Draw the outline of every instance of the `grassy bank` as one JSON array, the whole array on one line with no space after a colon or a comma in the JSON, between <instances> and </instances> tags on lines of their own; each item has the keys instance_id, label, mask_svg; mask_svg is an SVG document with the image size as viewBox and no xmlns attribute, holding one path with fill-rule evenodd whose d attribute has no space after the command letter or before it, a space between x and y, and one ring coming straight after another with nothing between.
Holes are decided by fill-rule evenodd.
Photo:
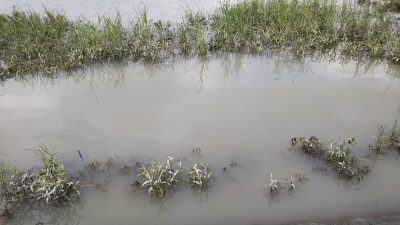
<instances>
[{"instance_id":1,"label":"grassy bank","mask_svg":"<svg viewBox=\"0 0 400 225\"><path fill-rule=\"evenodd\" d=\"M382 5L372 5L367 3L362 6L351 3L339 4L335 1L323 0L248 0L234 5L222 3L216 11L208 15L200 13L186 13L182 22L174 25L168 22L148 20L146 12L142 12L125 27L118 15L114 18L100 17L96 23L83 20L71 21L64 14L48 11L42 14L30 11L15 10L8 14L0 14L0 75L2 79L33 73L53 75L58 71L70 71L95 62L128 60L133 61L159 62L168 59L216 55L226 52L244 52L254 54L267 54L275 52L284 52L296 57L319 55L337 58L371 58L400 64L400 30L396 25L387 8Z\"/></svg>"}]
</instances>

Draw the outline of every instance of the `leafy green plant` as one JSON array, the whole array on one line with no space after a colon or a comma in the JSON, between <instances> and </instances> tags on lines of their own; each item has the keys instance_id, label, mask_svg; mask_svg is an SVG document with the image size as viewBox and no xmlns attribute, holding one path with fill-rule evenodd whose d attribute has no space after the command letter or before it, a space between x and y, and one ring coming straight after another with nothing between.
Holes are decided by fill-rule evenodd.
<instances>
[{"instance_id":1,"label":"leafy green plant","mask_svg":"<svg viewBox=\"0 0 400 225\"><path fill-rule=\"evenodd\" d=\"M168 190L173 189L175 185L179 182L178 176L181 170L173 168L174 163L174 159L172 157L168 157L167 160L166 165L160 162L154 161L148 166L142 166L139 170L140 172L138 176L144 179L140 186L147 189L148 195L152 199L157 199L164 198Z\"/></svg>"},{"instance_id":2,"label":"leafy green plant","mask_svg":"<svg viewBox=\"0 0 400 225\"><path fill-rule=\"evenodd\" d=\"M269 183L264 187L267 188L270 193L274 195L275 194L279 193L281 189L283 189L284 188L281 183L281 181L273 178L273 174L271 172L269 179L267 179L267 183Z\"/></svg>"},{"instance_id":3,"label":"leafy green plant","mask_svg":"<svg viewBox=\"0 0 400 225\"><path fill-rule=\"evenodd\" d=\"M271 195L275 195L279 193L281 190L285 189L285 186L282 181L278 179L274 179L274 178L271 172L269 179L269 183L267 178L267 182L268 184L265 186ZM288 192L292 192L296 190L296 186L297 184L302 182L307 179L304 173L297 173L284 180L287 180L286 185Z\"/></svg>"},{"instance_id":4,"label":"leafy green plant","mask_svg":"<svg viewBox=\"0 0 400 225\"><path fill-rule=\"evenodd\" d=\"M374 145L370 145L369 147L372 152L378 154L382 154L386 153L386 150L392 148L396 148L400 151L400 129L399 125L400 121L400 108L399 106L398 112L392 126L391 132L389 133L385 132L385 128L383 125L379 125L378 129L378 133L377 137L374 138L376 142L375 143Z\"/></svg>"},{"instance_id":5,"label":"leafy green plant","mask_svg":"<svg viewBox=\"0 0 400 225\"><path fill-rule=\"evenodd\" d=\"M297 184L302 182L307 179L304 173L297 173L292 176L289 177L291 178L285 179L289 182L287 183L288 189L289 190L287 191L292 192L296 190L296 186Z\"/></svg>"},{"instance_id":6,"label":"leafy green plant","mask_svg":"<svg viewBox=\"0 0 400 225\"><path fill-rule=\"evenodd\" d=\"M292 138L291 141L292 146L300 146L300 149L305 153L314 157L320 156L325 154L326 153L326 149L320 141L320 140L315 137L316 136L313 136L309 137L304 137L296 138Z\"/></svg>"},{"instance_id":7,"label":"leafy green plant","mask_svg":"<svg viewBox=\"0 0 400 225\"><path fill-rule=\"evenodd\" d=\"M199 163L200 164L195 163L191 169L188 174L189 176L189 186L192 188L200 190L198 191L203 191L207 189L209 186L210 182L210 178L212 174L213 173L209 171L209 168L207 164Z\"/></svg>"},{"instance_id":8,"label":"leafy green plant","mask_svg":"<svg viewBox=\"0 0 400 225\"><path fill-rule=\"evenodd\" d=\"M43 164L42 168L35 171L31 175L32 181L30 184L30 189L36 191L32 195L38 200L45 200L47 204L48 202L56 205L62 203L66 201L70 202L70 197L73 195L79 196L80 195L79 191L80 183L79 181L68 181L66 171L65 173L64 165L55 158L56 154L49 151L45 145L41 144L35 151L40 157Z\"/></svg>"},{"instance_id":9,"label":"leafy green plant","mask_svg":"<svg viewBox=\"0 0 400 225\"><path fill-rule=\"evenodd\" d=\"M356 142L355 138L345 138L338 142L333 142L327 147L322 144L316 137L313 136L309 137L305 137L295 138L291 139L292 146L299 148L302 152L318 159L322 160L328 164L337 175L344 178L351 179L355 178L361 180L370 170L366 167L359 167L357 157L352 153L352 149L356 146Z\"/></svg>"},{"instance_id":10,"label":"leafy green plant","mask_svg":"<svg viewBox=\"0 0 400 225\"><path fill-rule=\"evenodd\" d=\"M9 212L17 211L22 206L33 203L38 204L42 204L42 203L56 206L67 203L72 205L72 199L79 198L80 181L76 181L69 179L62 163L55 158L56 154L49 151L45 144L40 144L37 149L33 150L38 154L42 162L42 167L25 171L19 171L15 168L10 170L0 169L0 194L2 210Z\"/></svg>"},{"instance_id":11,"label":"leafy green plant","mask_svg":"<svg viewBox=\"0 0 400 225\"><path fill-rule=\"evenodd\" d=\"M347 138L340 141L342 142L337 143L331 142L331 143L326 153L325 159L329 162L334 162L332 163L338 162L346 164L352 164L356 159L356 158L351 152L352 148L356 145L356 140L353 138Z\"/></svg>"}]
</instances>

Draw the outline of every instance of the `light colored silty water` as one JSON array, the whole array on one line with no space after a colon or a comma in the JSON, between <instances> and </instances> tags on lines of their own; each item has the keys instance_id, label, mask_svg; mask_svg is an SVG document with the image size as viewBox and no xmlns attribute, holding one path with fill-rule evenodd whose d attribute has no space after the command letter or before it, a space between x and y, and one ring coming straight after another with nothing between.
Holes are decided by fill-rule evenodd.
<instances>
[{"instance_id":1,"label":"light colored silty water","mask_svg":"<svg viewBox=\"0 0 400 225\"><path fill-rule=\"evenodd\" d=\"M153 157L162 161L169 155L179 158L185 157L192 161L198 160L209 163L214 175L209 193L200 195L181 187L163 203L152 203L144 192L133 191L130 182L136 179L136 172L109 177L107 191L84 190L81 203L77 205L77 213L72 220L59 211L25 220L25 224L45 223L50 225L49 218L53 215L60 224L91 224L95 225L122 224L276 224L298 221L354 217L399 212L400 190L399 162L396 157L383 157L377 161L366 160L368 144L373 144L379 122L387 125L391 123L399 106L400 86L399 80L389 75L383 66L377 66L362 74L355 64L317 63L305 63L301 72L296 67L292 70L278 67L275 59L232 57L228 60L216 59L203 64L196 61L177 62L170 66L117 65L96 67L59 80L6 81L0 90L0 153L4 164L27 168L39 163L27 149L35 146L42 140L59 153L68 170L75 170L83 165L75 150L81 149L86 161L95 159L104 160L117 154L138 162L149 163ZM326 142L346 136L356 137L358 143L356 152L364 164L371 166L371 172L360 184L347 186L331 175L327 176L315 170L319 163L289 150L291 137L316 135ZM304 172L309 180L299 185L293 195L285 194L270 200L264 187L271 172L278 178L284 179L298 172ZM197 147L202 149L202 156L193 156L191 150ZM239 163L234 168L229 165L233 160Z\"/></svg>"}]
</instances>

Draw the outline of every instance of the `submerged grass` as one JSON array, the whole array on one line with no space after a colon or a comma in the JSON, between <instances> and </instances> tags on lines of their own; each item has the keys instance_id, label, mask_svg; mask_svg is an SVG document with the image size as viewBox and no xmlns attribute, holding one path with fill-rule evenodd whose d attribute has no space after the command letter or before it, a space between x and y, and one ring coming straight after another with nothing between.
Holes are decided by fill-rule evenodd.
<instances>
[{"instance_id":1,"label":"submerged grass","mask_svg":"<svg viewBox=\"0 0 400 225\"><path fill-rule=\"evenodd\" d=\"M0 14L0 75L2 79L33 73L52 75L58 71L69 71L95 62L121 60L157 62L178 57L206 56L225 52L247 52L257 54L263 54L273 52L285 52L297 57L320 55L330 55L334 57L367 58L379 59L389 62L400 63L400 31L389 9L385 5L365 3L362 7L352 2L337 2L333 0L246 0L236 4L222 3L218 9L209 15L187 12L181 23L173 24L166 21L153 21L148 18L146 11L142 11L128 26L124 26L119 15L114 18L100 17L96 23L84 20L71 21L64 14L47 10L42 14L32 11L23 11L15 9L10 13Z\"/></svg>"}]
</instances>

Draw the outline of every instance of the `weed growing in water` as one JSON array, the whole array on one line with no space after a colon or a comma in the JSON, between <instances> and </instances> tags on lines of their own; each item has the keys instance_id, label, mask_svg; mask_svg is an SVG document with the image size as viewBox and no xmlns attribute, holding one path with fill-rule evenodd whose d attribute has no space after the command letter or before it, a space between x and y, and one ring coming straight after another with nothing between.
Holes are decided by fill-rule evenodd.
<instances>
[{"instance_id":1,"label":"weed growing in water","mask_svg":"<svg viewBox=\"0 0 400 225\"><path fill-rule=\"evenodd\" d=\"M292 145L300 145L302 151L307 154L314 157L317 157L322 155L325 154L326 150L322 143L314 136L310 136L312 137L308 137L292 138L291 141Z\"/></svg>"},{"instance_id":2,"label":"weed growing in water","mask_svg":"<svg viewBox=\"0 0 400 225\"><path fill-rule=\"evenodd\" d=\"M277 180L273 178L273 174L272 173L270 174L269 183L264 187L268 189L271 194L275 194L279 193L280 190L284 188L281 184L281 181L279 180ZM267 181L268 183L268 178Z\"/></svg>"},{"instance_id":3,"label":"weed growing in water","mask_svg":"<svg viewBox=\"0 0 400 225\"><path fill-rule=\"evenodd\" d=\"M335 164L334 170L335 170L337 174L350 179L356 177L358 180L363 179L363 176L368 173L368 169L366 168L356 166L357 157L351 153L352 148L356 146L356 140L353 138L346 138L341 141L342 142L336 143L331 142L331 143L325 156L325 161Z\"/></svg>"},{"instance_id":4,"label":"weed growing in water","mask_svg":"<svg viewBox=\"0 0 400 225\"><path fill-rule=\"evenodd\" d=\"M22 206L29 204L49 204L57 206L66 203L72 204L71 198L79 198L80 182L69 180L65 171L63 164L56 159L56 154L49 151L47 147L43 144L41 144L34 151L38 154L42 161L42 167L22 172L19 171L15 168L9 171L2 169L0 171L0 194L2 210L8 211L9 213L17 211Z\"/></svg>"},{"instance_id":5,"label":"weed growing in water","mask_svg":"<svg viewBox=\"0 0 400 225\"><path fill-rule=\"evenodd\" d=\"M375 145L370 145L369 147L372 152L378 154L385 154L387 149L393 148L397 148L400 153L400 129L399 125L400 121L400 109L399 107L398 112L396 118L393 123L391 132L389 133L385 132L385 128L383 125L379 125L378 129L378 133L377 137L374 138L376 142Z\"/></svg>"},{"instance_id":6,"label":"weed growing in water","mask_svg":"<svg viewBox=\"0 0 400 225\"><path fill-rule=\"evenodd\" d=\"M148 166L143 165L139 170L140 172L138 176L144 179L140 186L147 189L148 194L149 198L154 199L160 199L164 198L168 190L174 189L175 185L179 182L178 176L181 170L174 168L174 160L172 157L168 157L165 165L162 163L154 161Z\"/></svg>"},{"instance_id":7,"label":"weed growing in water","mask_svg":"<svg viewBox=\"0 0 400 225\"><path fill-rule=\"evenodd\" d=\"M210 182L210 178L212 174L212 171L211 173L207 164L199 163L200 164L195 163L191 169L188 174L189 176L189 186L194 189L198 189L201 193L201 191L205 191L209 186Z\"/></svg>"},{"instance_id":8,"label":"weed growing in water","mask_svg":"<svg viewBox=\"0 0 400 225\"><path fill-rule=\"evenodd\" d=\"M356 157L351 153L351 149L356 145L356 140L353 138L347 138L340 141L342 142L337 143L331 142L331 143L327 150L325 158L328 161L333 163L338 162L345 164L353 164L356 159Z\"/></svg>"},{"instance_id":9,"label":"weed growing in water","mask_svg":"<svg viewBox=\"0 0 400 225\"><path fill-rule=\"evenodd\" d=\"M272 173L270 174L269 183L264 187L267 188L269 192L271 195L275 195L279 193L281 190L285 189L285 187L281 181L277 179L274 179ZM298 173L291 176L289 178L285 179L287 181L286 185L289 192L292 192L296 190L296 185L301 182L302 182L307 179L304 173ZM268 183L268 178L267 181Z\"/></svg>"},{"instance_id":10,"label":"weed growing in water","mask_svg":"<svg viewBox=\"0 0 400 225\"><path fill-rule=\"evenodd\" d=\"M202 152L201 148L197 147L193 149L192 150L193 155L200 156L201 156Z\"/></svg>"},{"instance_id":11,"label":"weed growing in water","mask_svg":"<svg viewBox=\"0 0 400 225\"><path fill-rule=\"evenodd\" d=\"M332 141L328 148L322 144L319 139L313 136L309 137L294 138L291 140L292 146L298 147L300 149L305 153L313 157L317 158L326 162L327 164L332 166L333 171L341 177L349 179L355 178L361 180L370 170L366 167L359 167L357 164L357 157L352 153L352 149L356 146L356 140L353 138L345 138L337 143Z\"/></svg>"}]
</instances>

